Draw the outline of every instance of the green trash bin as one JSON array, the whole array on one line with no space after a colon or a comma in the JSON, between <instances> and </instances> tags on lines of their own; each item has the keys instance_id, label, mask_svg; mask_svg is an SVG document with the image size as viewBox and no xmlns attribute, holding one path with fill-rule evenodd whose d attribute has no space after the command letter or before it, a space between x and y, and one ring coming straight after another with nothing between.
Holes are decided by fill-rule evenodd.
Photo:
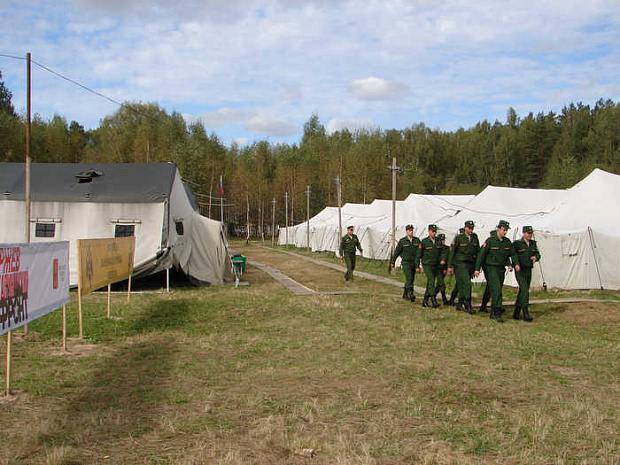
<instances>
[{"instance_id":1,"label":"green trash bin","mask_svg":"<svg viewBox=\"0 0 620 465\"><path fill-rule=\"evenodd\" d=\"M241 275L245 272L246 258L247 257L239 256L233 256L232 258L232 262L234 270L236 274Z\"/></svg>"}]
</instances>

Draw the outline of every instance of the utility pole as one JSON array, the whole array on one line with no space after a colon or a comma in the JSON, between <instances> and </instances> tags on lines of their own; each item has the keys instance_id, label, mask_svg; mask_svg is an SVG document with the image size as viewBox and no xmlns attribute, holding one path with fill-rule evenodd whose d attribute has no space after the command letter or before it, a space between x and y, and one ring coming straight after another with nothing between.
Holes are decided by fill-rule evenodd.
<instances>
[{"instance_id":1,"label":"utility pole","mask_svg":"<svg viewBox=\"0 0 620 465\"><path fill-rule=\"evenodd\" d=\"M274 245L275 225L275 209L276 201L274 197L272 200L272 219L271 238L271 246L273 249Z\"/></svg>"},{"instance_id":2,"label":"utility pole","mask_svg":"<svg viewBox=\"0 0 620 465\"><path fill-rule=\"evenodd\" d=\"M286 239L285 246L288 246L288 198L288 192L285 192L285 231Z\"/></svg>"},{"instance_id":3,"label":"utility pole","mask_svg":"<svg viewBox=\"0 0 620 465\"><path fill-rule=\"evenodd\" d=\"M31 53L26 53L27 73L27 104L26 137L25 170L25 233L26 243L30 243L31 238L30 229L31 203L30 195L31 187L30 183L31 179L30 173L31 151Z\"/></svg>"},{"instance_id":4,"label":"utility pole","mask_svg":"<svg viewBox=\"0 0 620 465\"><path fill-rule=\"evenodd\" d=\"M306 193L307 197L307 252L310 252L310 222L309 224L310 218L310 185L307 185L307 189Z\"/></svg>"},{"instance_id":5,"label":"utility pole","mask_svg":"<svg viewBox=\"0 0 620 465\"><path fill-rule=\"evenodd\" d=\"M338 209L339 228L339 232L338 239L339 241L341 239L343 235L342 226L342 218L341 214L342 202L342 181L341 177L337 177L334 181L336 182L337 186Z\"/></svg>"},{"instance_id":6,"label":"utility pole","mask_svg":"<svg viewBox=\"0 0 620 465\"><path fill-rule=\"evenodd\" d=\"M396 174L402 172L402 168L396 165L396 157L393 156L392 165L387 167L391 171L392 177L392 224L391 237L390 258L393 254L395 249L396 238L395 240L396 218Z\"/></svg>"}]
</instances>

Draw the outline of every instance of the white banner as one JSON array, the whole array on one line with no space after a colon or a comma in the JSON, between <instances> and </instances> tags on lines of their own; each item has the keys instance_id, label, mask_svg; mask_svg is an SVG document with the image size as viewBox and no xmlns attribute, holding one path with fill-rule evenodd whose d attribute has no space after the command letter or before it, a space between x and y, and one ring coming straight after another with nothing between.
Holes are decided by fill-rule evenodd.
<instances>
[{"instance_id":1,"label":"white banner","mask_svg":"<svg viewBox=\"0 0 620 465\"><path fill-rule=\"evenodd\" d=\"M13 330L30 322L68 303L69 299L69 242L48 242L46 243L16 244L0 244L0 335Z\"/></svg>"}]
</instances>

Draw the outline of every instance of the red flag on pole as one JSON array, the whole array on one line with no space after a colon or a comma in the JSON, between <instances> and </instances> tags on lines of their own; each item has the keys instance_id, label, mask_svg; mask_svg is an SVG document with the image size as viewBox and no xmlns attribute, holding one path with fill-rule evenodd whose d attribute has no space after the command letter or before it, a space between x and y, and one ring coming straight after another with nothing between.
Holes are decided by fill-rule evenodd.
<instances>
[{"instance_id":1,"label":"red flag on pole","mask_svg":"<svg viewBox=\"0 0 620 465\"><path fill-rule=\"evenodd\" d=\"M220 197L223 198L224 193L223 178L221 174L220 179Z\"/></svg>"}]
</instances>

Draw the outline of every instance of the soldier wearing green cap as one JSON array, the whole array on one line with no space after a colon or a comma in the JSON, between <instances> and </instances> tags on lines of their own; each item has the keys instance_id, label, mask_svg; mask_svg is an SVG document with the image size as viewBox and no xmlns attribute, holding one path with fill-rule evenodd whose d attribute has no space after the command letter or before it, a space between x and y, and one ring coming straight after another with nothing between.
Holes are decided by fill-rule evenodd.
<instances>
[{"instance_id":1,"label":"soldier wearing green cap","mask_svg":"<svg viewBox=\"0 0 620 465\"><path fill-rule=\"evenodd\" d=\"M488 273L486 269L486 264L482 264L482 270L483 270L486 282L484 291L480 307L480 312L488 313L487 306L490 299L490 290L488 282ZM490 236L497 236L497 230L493 230L490 232Z\"/></svg>"},{"instance_id":2,"label":"soldier wearing green cap","mask_svg":"<svg viewBox=\"0 0 620 465\"><path fill-rule=\"evenodd\" d=\"M516 261L514 249L512 242L506 236L508 230L510 226L508 222L504 220L500 220L496 229L498 233L494 236L490 236L484 243L476 262L476 266L474 276L479 276L483 264L486 264L487 281L489 286L491 299L491 311L490 318L503 323L502 314L503 310L502 305L502 289L504 281L506 268L508 266L509 271L512 271L512 263Z\"/></svg>"},{"instance_id":3,"label":"soldier wearing green cap","mask_svg":"<svg viewBox=\"0 0 620 465\"><path fill-rule=\"evenodd\" d=\"M456 281L456 276L455 278L455 284L450 296L448 303L449 306L455 305L455 299L457 298L458 294L458 281ZM458 234L464 234L465 232L465 228L460 228L458 232ZM453 247L449 246L448 245L449 250L448 251L448 258L452 248ZM462 306L459 304L456 309L458 310L462 310ZM448 268L447 273L448 274L452 274L450 270Z\"/></svg>"},{"instance_id":4,"label":"soldier wearing green cap","mask_svg":"<svg viewBox=\"0 0 620 465\"><path fill-rule=\"evenodd\" d=\"M437 231L437 226L431 223L428 227L428 236L421 241L420 254L420 258L421 264L427 279L427 282L422 307L429 307L429 299L433 308L437 308L439 305L436 299L436 282L439 271L439 265L442 260L441 256L443 251L443 247L440 241L436 239Z\"/></svg>"},{"instance_id":5,"label":"soldier wearing green cap","mask_svg":"<svg viewBox=\"0 0 620 465\"><path fill-rule=\"evenodd\" d=\"M345 281L353 280L353 272L355 268L356 256L356 249L360 250L360 255L363 255L363 251L359 239L353 232L354 226L347 226L347 232L341 239L339 252L341 260L345 261L347 269L345 276Z\"/></svg>"},{"instance_id":6,"label":"soldier wearing green cap","mask_svg":"<svg viewBox=\"0 0 620 465\"><path fill-rule=\"evenodd\" d=\"M532 226L525 226L521 229L523 234L522 238L514 242L514 247L516 255L515 266L515 273L519 288L514 310L513 318L518 320L521 319L521 310L523 313L523 320L530 322L533 321L528 309L529 303L529 290L531 282L532 270L535 262L540 261L541 255L537 246L536 241L532 239L533 234L533 230Z\"/></svg>"},{"instance_id":7,"label":"soldier wearing green cap","mask_svg":"<svg viewBox=\"0 0 620 465\"><path fill-rule=\"evenodd\" d=\"M401 255L401 266L405 275L405 285L403 294L403 298L407 299L413 302L415 301L414 288L414 284L415 272L419 272L420 248L420 240L413 235L413 225L409 224L405 226L406 235L398 241L398 243L390 260L390 268L394 268L396 259Z\"/></svg>"},{"instance_id":8,"label":"soldier wearing green cap","mask_svg":"<svg viewBox=\"0 0 620 465\"><path fill-rule=\"evenodd\" d=\"M447 263L450 247L445 244L445 234L441 233L442 234L437 234L436 239L440 242L442 250L440 256L440 260L438 268L437 278L436 283L436 291L435 295L441 293L443 305L448 305L448 300L446 297L446 293L445 276L447 272Z\"/></svg>"},{"instance_id":9,"label":"soldier wearing green cap","mask_svg":"<svg viewBox=\"0 0 620 465\"><path fill-rule=\"evenodd\" d=\"M478 236L473 232L474 228L474 222L469 220L464 223L464 233L459 234L453 239L449 256L448 265L448 273L454 272L458 288L459 299L457 305L457 310L463 309L467 312L471 314L475 313L471 304L471 279L475 270L476 261L480 248Z\"/></svg>"}]
</instances>

